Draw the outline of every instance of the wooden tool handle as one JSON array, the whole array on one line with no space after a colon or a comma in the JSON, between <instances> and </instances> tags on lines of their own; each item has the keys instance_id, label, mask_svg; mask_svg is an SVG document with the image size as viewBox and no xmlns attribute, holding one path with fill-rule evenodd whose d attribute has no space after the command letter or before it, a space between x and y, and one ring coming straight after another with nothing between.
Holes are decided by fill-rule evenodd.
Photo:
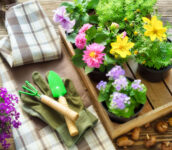
<instances>
[{"instance_id":1,"label":"wooden tool handle","mask_svg":"<svg viewBox=\"0 0 172 150\"><path fill-rule=\"evenodd\" d=\"M65 115L65 119L69 132L71 136L75 136L79 134L77 133L79 133L77 128L74 122L67 117ZM59 99L59 103L60 103L64 106L68 107L68 105L66 99L66 98L61 96Z\"/></svg>"},{"instance_id":2,"label":"wooden tool handle","mask_svg":"<svg viewBox=\"0 0 172 150\"><path fill-rule=\"evenodd\" d=\"M67 107L64 106L58 102L51 98L45 95L41 95L41 102L47 105L60 113L65 116L66 116L73 121L76 121L79 116L80 115L76 112Z\"/></svg>"}]
</instances>

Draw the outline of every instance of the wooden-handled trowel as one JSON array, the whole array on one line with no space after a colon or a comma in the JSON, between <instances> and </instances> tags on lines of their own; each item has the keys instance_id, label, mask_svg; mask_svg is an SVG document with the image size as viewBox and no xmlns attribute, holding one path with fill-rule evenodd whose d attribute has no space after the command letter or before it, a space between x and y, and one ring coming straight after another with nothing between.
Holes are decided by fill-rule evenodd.
<instances>
[{"instance_id":1,"label":"wooden-handled trowel","mask_svg":"<svg viewBox=\"0 0 172 150\"><path fill-rule=\"evenodd\" d=\"M48 78L48 82L53 96L55 98L59 98L59 103L63 104L64 106L68 107L68 105L65 97L64 96L67 92L63 82L59 75L53 71L49 71L48 77L46 78ZM78 130L74 122L67 117L65 116L64 115L65 119L70 135L73 136L74 136L78 134Z\"/></svg>"}]
</instances>

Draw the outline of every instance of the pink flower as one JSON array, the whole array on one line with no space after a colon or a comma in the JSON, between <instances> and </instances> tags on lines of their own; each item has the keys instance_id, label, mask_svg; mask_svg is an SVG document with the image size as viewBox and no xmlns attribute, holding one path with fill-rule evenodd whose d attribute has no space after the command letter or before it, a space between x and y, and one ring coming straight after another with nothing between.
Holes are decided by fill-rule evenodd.
<instances>
[{"instance_id":1,"label":"pink flower","mask_svg":"<svg viewBox=\"0 0 172 150\"><path fill-rule=\"evenodd\" d=\"M125 38L127 36L127 32L125 30L122 34L122 38Z\"/></svg>"},{"instance_id":2,"label":"pink flower","mask_svg":"<svg viewBox=\"0 0 172 150\"><path fill-rule=\"evenodd\" d=\"M88 29L92 27L92 25L90 24L84 24L79 31L79 33L85 33Z\"/></svg>"},{"instance_id":3,"label":"pink flower","mask_svg":"<svg viewBox=\"0 0 172 150\"><path fill-rule=\"evenodd\" d=\"M86 44L86 40L88 40L84 37L86 36L85 33L80 33L76 36L75 40L75 44L77 48L82 49L84 48Z\"/></svg>"},{"instance_id":4,"label":"pink flower","mask_svg":"<svg viewBox=\"0 0 172 150\"><path fill-rule=\"evenodd\" d=\"M105 54L101 52L106 48L104 46L96 43L94 43L92 44L87 46L85 51L84 52L83 58L84 62L89 66L87 67L94 68L99 68L100 66L101 63L102 65L104 58Z\"/></svg>"}]
</instances>

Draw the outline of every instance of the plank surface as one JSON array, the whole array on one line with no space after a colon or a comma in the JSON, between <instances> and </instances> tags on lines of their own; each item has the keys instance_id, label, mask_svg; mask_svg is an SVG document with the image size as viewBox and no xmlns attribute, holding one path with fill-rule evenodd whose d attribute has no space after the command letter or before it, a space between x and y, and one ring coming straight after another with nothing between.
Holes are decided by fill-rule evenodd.
<instances>
[{"instance_id":1,"label":"plank surface","mask_svg":"<svg viewBox=\"0 0 172 150\"><path fill-rule=\"evenodd\" d=\"M143 79L143 83L148 87L148 100L151 102L147 102L146 106L145 106L143 111L140 113L143 114L151 110L153 106L155 108L156 108L171 101L172 101L172 69L169 73L168 77L163 81L159 83L150 83L144 80ZM164 22L168 21L168 22L172 23L172 0L158 0L157 5L159 12L162 15L163 19ZM53 14L52 10L56 9L60 4L61 2L68 1L72 1L70 0L38 0L44 9L51 21L52 21L52 18ZM134 78L140 78L140 77L137 73L137 65L134 63L129 62L130 69L128 66L124 66L126 71L127 76ZM104 120L108 126L106 128L109 132L115 129L118 125L118 124L110 122L111 121L107 118L108 119ZM143 139L141 136L141 141L137 142L135 146L130 149L132 150L134 149L139 150L144 150L144 147L142 146L144 137ZM1 20L0 25L0 38L1 38L7 35L7 33L3 24ZM106 112L102 108L100 104L99 107L96 109L101 113L105 112L104 113L104 115L107 116ZM19 0L17 1L22 2L26 1L28 0ZM58 30L56 25L55 24L56 31ZM169 33L172 33L172 30L169 30ZM161 137L160 135L159 139L164 140ZM12 146L11 149L14 149L14 146ZM145 133L142 134L143 138ZM94 95L92 96L97 96L95 95Z\"/></svg>"}]
</instances>

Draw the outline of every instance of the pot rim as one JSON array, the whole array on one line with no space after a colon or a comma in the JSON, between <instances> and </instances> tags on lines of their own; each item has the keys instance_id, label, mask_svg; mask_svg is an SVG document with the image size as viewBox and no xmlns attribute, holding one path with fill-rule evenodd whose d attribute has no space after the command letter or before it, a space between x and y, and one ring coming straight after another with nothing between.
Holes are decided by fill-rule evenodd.
<instances>
[{"instance_id":1,"label":"pot rim","mask_svg":"<svg viewBox=\"0 0 172 150\"><path fill-rule=\"evenodd\" d=\"M139 105L139 109L134 115L129 118L127 118L121 117L116 115L111 112L108 111L108 108L105 101L101 102L101 103L103 107L106 111L109 117L114 123L115 122L123 123L135 118L141 111L144 107L145 105L146 104L141 104ZM126 120L124 121L114 121L112 120L116 120L114 119L115 118L120 120ZM113 117L115 117L113 118L112 117Z\"/></svg>"},{"instance_id":2,"label":"pot rim","mask_svg":"<svg viewBox=\"0 0 172 150\"><path fill-rule=\"evenodd\" d=\"M159 70L157 70L153 68L151 68L142 64L138 63L139 65L140 66L145 68L149 71L156 73L159 72L163 72L168 70L172 68L172 64L162 68Z\"/></svg>"}]
</instances>

